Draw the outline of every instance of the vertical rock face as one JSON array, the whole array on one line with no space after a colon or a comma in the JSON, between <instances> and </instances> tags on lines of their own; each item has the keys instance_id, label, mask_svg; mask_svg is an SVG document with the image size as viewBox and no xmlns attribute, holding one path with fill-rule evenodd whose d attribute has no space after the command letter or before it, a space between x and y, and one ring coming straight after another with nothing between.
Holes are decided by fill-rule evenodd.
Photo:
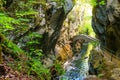
<instances>
[{"instance_id":1,"label":"vertical rock face","mask_svg":"<svg viewBox=\"0 0 120 80\"><path fill-rule=\"evenodd\" d=\"M94 30L97 35L97 37L101 40L102 46L107 47L105 48L109 49L114 52L114 54L120 57L120 47L119 49L120 43L120 4L119 0L107 0L105 5L98 5L93 8L92 24L92 26Z\"/></svg>"},{"instance_id":2,"label":"vertical rock face","mask_svg":"<svg viewBox=\"0 0 120 80\"><path fill-rule=\"evenodd\" d=\"M100 39L103 46L104 44L105 46L105 29L107 25L107 16L105 6L98 5L94 7L93 10L92 22L92 26L94 30L97 35L98 39Z\"/></svg>"},{"instance_id":3,"label":"vertical rock face","mask_svg":"<svg viewBox=\"0 0 120 80\"><path fill-rule=\"evenodd\" d=\"M73 7L73 5L72 0L66 0L63 6L55 6L56 7L58 8L53 9L51 16L49 16L50 14L47 14L46 16L46 20L50 20L50 22L48 23L46 32L43 34L43 40L42 40L44 44L42 45L42 49L44 53L54 53L54 49L60 35L60 32L62 28L62 25L67 15L71 10ZM47 12L49 13L49 11ZM54 6L53 4L52 5Z\"/></svg>"},{"instance_id":4,"label":"vertical rock face","mask_svg":"<svg viewBox=\"0 0 120 80\"><path fill-rule=\"evenodd\" d=\"M113 2L111 3L107 3L107 9L108 19L110 23L109 22L109 26L108 24L106 28L106 33L107 39L106 40L107 44L106 44L108 48L113 49L111 50L115 51L116 55L118 55L120 58L120 49L119 51L120 47L119 49L120 43L120 5L119 0L110 0Z\"/></svg>"}]
</instances>

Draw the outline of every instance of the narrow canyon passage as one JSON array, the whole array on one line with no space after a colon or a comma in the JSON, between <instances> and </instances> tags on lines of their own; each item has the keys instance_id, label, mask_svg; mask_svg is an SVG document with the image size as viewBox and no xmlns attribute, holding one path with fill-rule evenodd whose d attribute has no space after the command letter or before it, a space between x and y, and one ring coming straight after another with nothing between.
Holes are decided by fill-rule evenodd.
<instances>
[{"instance_id":1,"label":"narrow canyon passage","mask_svg":"<svg viewBox=\"0 0 120 80\"><path fill-rule=\"evenodd\" d=\"M120 0L0 0L0 80L120 80L120 22Z\"/></svg>"}]
</instances>

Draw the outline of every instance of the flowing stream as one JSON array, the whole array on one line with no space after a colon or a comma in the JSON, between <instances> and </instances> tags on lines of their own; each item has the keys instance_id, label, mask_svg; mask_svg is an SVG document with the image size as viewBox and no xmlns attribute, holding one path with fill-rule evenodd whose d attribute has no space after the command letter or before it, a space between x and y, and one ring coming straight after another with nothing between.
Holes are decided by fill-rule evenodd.
<instances>
[{"instance_id":1,"label":"flowing stream","mask_svg":"<svg viewBox=\"0 0 120 80\"><path fill-rule=\"evenodd\" d=\"M92 44L88 43L84 43L82 47L82 50L78 56L74 57L73 57L72 61L68 62L66 62L64 66L65 66L66 70L65 74L61 76L60 76L59 80L84 80L84 78L86 78L88 74L89 68L88 59L89 61L89 55L92 48Z\"/></svg>"}]
</instances>

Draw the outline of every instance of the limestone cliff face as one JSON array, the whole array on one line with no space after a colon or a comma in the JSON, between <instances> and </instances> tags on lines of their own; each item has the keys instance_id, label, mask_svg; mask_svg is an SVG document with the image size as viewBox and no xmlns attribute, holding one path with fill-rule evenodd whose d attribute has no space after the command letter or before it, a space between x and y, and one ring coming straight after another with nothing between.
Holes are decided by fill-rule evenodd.
<instances>
[{"instance_id":1,"label":"limestone cliff face","mask_svg":"<svg viewBox=\"0 0 120 80\"><path fill-rule=\"evenodd\" d=\"M98 5L93 8L92 24L92 26L94 30L97 35L97 37L101 40L102 46L106 47L106 48L111 50L114 54L120 57L120 46L119 48L120 44L120 4L119 0L107 0L105 3L105 5Z\"/></svg>"}]
</instances>

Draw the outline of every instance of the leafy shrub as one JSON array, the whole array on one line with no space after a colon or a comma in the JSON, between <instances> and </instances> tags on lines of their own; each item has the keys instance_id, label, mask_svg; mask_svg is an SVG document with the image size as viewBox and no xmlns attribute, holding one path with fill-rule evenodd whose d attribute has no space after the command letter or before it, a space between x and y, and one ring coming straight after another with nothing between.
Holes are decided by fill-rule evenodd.
<instances>
[{"instance_id":1,"label":"leafy shrub","mask_svg":"<svg viewBox=\"0 0 120 80\"><path fill-rule=\"evenodd\" d=\"M30 59L29 60L28 62L27 62L29 66L28 75L35 75L39 77L40 79L45 77L42 75L47 75L47 78L49 78L49 69L46 68L42 65L40 57L42 56L42 54L41 50L35 50L34 52L36 53L36 57L34 54L34 57L30 55L28 55Z\"/></svg>"},{"instance_id":2,"label":"leafy shrub","mask_svg":"<svg viewBox=\"0 0 120 80\"><path fill-rule=\"evenodd\" d=\"M99 4L101 5L105 5L105 0L101 0L100 2L97 2L97 0L90 0L90 4L93 6L95 6Z\"/></svg>"},{"instance_id":3,"label":"leafy shrub","mask_svg":"<svg viewBox=\"0 0 120 80\"><path fill-rule=\"evenodd\" d=\"M39 40L43 37L39 34L40 33L34 32L28 35L29 39L28 43L27 41L27 46L29 47L29 51L28 51L27 55L29 58L28 62L27 63L29 67L28 71L28 75L35 75L39 77L41 79L46 79L44 77L46 74L48 79L49 77L49 69L46 68L42 65L41 58L43 56L42 51L39 46L41 45L39 44L41 44Z\"/></svg>"},{"instance_id":4,"label":"leafy shrub","mask_svg":"<svg viewBox=\"0 0 120 80\"><path fill-rule=\"evenodd\" d=\"M60 75L64 74L65 72L61 65L62 64L57 63L56 62L55 67L59 74Z\"/></svg>"},{"instance_id":5,"label":"leafy shrub","mask_svg":"<svg viewBox=\"0 0 120 80\"><path fill-rule=\"evenodd\" d=\"M0 13L0 24L1 28L0 26L0 31L5 30L3 31L9 30L13 30L14 29L13 24L19 24L21 23L17 20L11 17L10 17L4 13Z\"/></svg>"}]
</instances>

